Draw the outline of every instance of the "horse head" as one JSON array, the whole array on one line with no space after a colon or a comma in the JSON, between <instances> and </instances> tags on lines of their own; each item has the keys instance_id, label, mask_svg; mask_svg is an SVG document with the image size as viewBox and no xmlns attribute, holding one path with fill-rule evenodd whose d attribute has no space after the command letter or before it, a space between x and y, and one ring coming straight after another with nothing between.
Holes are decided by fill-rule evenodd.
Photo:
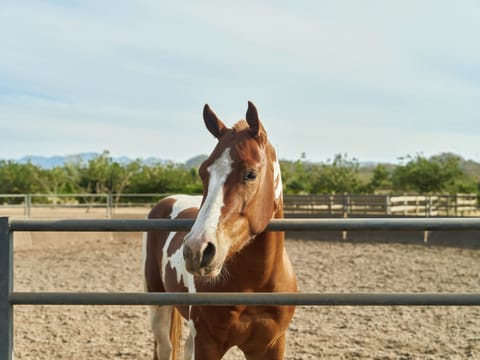
<instances>
[{"instance_id":1,"label":"horse head","mask_svg":"<svg viewBox=\"0 0 480 360\"><path fill-rule=\"evenodd\" d=\"M204 108L203 116L206 127L218 141L213 151L200 167L199 173L203 183L203 195L202 204L191 231L185 236L183 252L186 268L192 274L214 278L219 275L226 260L264 231L270 219L282 215L282 186L279 166L275 151L269 141L264 127L259 119L257 110L253 104L249 102L245 120L238 121L232 128L228 128L206 104Z\"/></svg>"}]
</instances>

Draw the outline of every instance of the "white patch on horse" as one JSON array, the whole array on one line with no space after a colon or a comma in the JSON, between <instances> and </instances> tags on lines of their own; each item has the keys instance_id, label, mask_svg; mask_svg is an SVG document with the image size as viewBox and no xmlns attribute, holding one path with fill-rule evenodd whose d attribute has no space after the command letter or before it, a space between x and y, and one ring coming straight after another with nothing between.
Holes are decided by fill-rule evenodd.
<instances>
[{"instance_id":1,"label":"white patch on horse","mask_svg":"<svg viewBox=\"0 0 480 360\"><path fill-rule=\"evenodd\" d=\"M283 194L283 186L282 182L280 165L277 159L275 159L273 163L274 176L275 192L275 200L282 198Z\"/></svg>"},{"instance_id":2,"label":"white patch on horse","mask_svg":"<svg viewBox=\"0 0 480 360\"><path fill-rule=\"evenodd\" d=\"M172 210L170 214L170 219L175 219L179 213L186 209L191 208L199 208L201 204L202 199L201 195L192 196L188 195L174 195L167 198L168 199L174 199L175 201L172 207Z\"/></svg>"},{"instance_id":3,"label":"white patch on horse","mask_svg":"<svg viewBox=\"0 0 480 360\"><path fill-rule=\"evenodd\" d=\"M208 238L215 239L217 228L221 213L221 210L224 205L223 191L223 187L228 177L232 170L233 161L230 154L230 148L226 148L220 157L213 163L207 169L210 175L207 196L200 210L197 218L188 236L195 238L200 238L203 234Z\"/></svg>"},{"instance_id":4,"label":"white patch on horse","mask_svg":"<svg viewBox=\"0 0 480 360\"><path fill-rule=\"evenodd\" d=\"M170 263L170 267L176 271L177 277L177 281L179 284L183 276L185 285L188 286L190 293L190 288L193 284L193 292L196 292L195 287L193 282L193 277L186 270L183 258L183 245L170 257L168 257L168 249L172 240L176 234L176 232L171 232L168 236L166 241L162 250L162 262L161 266L162 272L162 280L165 285L166 269L167 264ZM199 208L202 200L202 196L175 195L175 196L168 197L175 199L170 216L171 219L175 219L179 213L188 208ZM192 278L192 279L189 279L189 274ZM178 253L180 253L180 257L179 259Z\"/></svg>"},{"instance_id":5,"label":"white patch on horse","mask_svg":"<svg viewBox=\"0 0 480 360\"><path fill-rule=\"evenodd\" d=\"M202 200L202 196L175 195L173 196L167 197L167 199L171 198L175 200L170 214L170 218L173 219L177 217L180 212L188 208L193 208L191 207L199 208ZM162 278L164 284L165 282L165 271L166 265L168 261L167 250L169 246L171 241L176 233L174 232L169 234L165 245L163 249L162 266ZM142 250L142 269L144 284L144 288L147 292L147 287L145 275L145 268L147 253L147 233L143 233Z\"/></svg>"},{"instance_id":6,"label":"white patch on horse","mask_svg":"<svg viewBox=\"0 0 480 360\"><path fill-rule=\"evenodd\" d=\"M187 287L189 293L195 293L196 289L193 275L189 273L186 269L184 260L183 255L183 245L170 257L169 262L172 269L175 269L177 278L177 283L183 283L185 287Z\"/></svg>"}]
</instances>

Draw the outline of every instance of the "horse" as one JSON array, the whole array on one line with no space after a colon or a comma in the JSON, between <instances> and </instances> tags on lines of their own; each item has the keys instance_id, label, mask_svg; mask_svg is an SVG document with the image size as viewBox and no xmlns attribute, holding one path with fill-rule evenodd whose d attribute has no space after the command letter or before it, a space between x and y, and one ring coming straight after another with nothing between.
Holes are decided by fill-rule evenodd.
<instances>
[{"instance_id":1,"label":"horse","mask_svg":"<svg viewBox=\"0 0 480 360\"><path fill-rule=\"evenodd\" d=\"M203 118L207 129L218 141L210 156L200 165L199 172L203 185L203 196L176 195L167 197L155 205L149 213L148 219L195 219L190 232L149 231L145 233L143 246L145 290L152 292L297 292L296 277L284 245L284 232L265 232L270 219L283 218L283 190L279 163L275 151L259 118L257 108L249 101L246 117L228 128L206 104L203 110ZM285 351L286 332L295 310L295 306L150 306L150 319L154 340L154 359L160 360L175 359L180 350L179 346L183 317L186 321L190 331L184 347L185 359L206 360L221 359L230 347L237 346L248 360L269 359L282 359Z\"/></svg>"}]
</instances>

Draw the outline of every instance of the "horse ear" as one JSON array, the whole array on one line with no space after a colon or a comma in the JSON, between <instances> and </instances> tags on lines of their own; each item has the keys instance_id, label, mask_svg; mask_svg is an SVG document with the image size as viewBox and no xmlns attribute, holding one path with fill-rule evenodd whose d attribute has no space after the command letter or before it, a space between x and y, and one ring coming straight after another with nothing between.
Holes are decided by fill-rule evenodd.
<instances>
[{"instance_id":1,"label":"horse ear","mask_svg":"<svg viewBox=\"0 0 480 360\"><path fill-rule=\"evenodd\" d=\"M206 126L210 133L218 139L223 134L226 129L226 127L224 124L211 109L208 104L205 104L203 111L203 118Z\"/></svg>"},{"instance_id":2,"label":"horse ear","mask_svg":"<svg viewBox=\"0 0 480 360\"><path fill-rule=\"evenodd\" d=\"M253 136L257 138L261 137L265 137L266 133L259 119L258 112L254 104L250 101L248 101L248 107L246 115L246 120L252 132Z\"/></svg>"}]
</instances>

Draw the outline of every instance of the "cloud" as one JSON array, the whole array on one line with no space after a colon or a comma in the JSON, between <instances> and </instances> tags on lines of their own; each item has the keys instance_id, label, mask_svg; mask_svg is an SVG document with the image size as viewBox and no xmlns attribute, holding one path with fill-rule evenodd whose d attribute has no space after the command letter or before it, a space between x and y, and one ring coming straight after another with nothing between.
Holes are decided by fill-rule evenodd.
<instances>
[{"instance_id":1,"label":"cloud","mask_svg":"<svg viewBox=\"0 0 480 360\"><path fill-rule=\"evenodd\" d=\"M480 125L476 109L480 94L480 51L473 35L479 32L480 7L473 1L458 1L455 6L431 1L417 2L346 1L326 2L303 1L295 4L283 1L227 3L216 1L167 3L146 0L128 3L86 1L70 2L3 2L0 6L0 39L2 43L0 62L0 117L11 120L4 128L11 140L4 154L19 154L68 151L85 146L81 152L100 147L122 154L145 154L158 151L174 157L186 158L209 150L197 138L202 132L201 107L208 101L226 123L232 123L244 115L247 99L255 101L270 133L286 148L285 157L294 157L302 151L321 156L345 151L360 158L397 157L415 149L426 152L444 148L457 148L467 157L477 156L473 149ZM392 145L391 134L401 135L402 140ZM21 135L20 125L30 132L29 137ZM170 149L178 146L178 155ZM321 140L310 134L320 134Z\"/></svg>"}]
</instances>

